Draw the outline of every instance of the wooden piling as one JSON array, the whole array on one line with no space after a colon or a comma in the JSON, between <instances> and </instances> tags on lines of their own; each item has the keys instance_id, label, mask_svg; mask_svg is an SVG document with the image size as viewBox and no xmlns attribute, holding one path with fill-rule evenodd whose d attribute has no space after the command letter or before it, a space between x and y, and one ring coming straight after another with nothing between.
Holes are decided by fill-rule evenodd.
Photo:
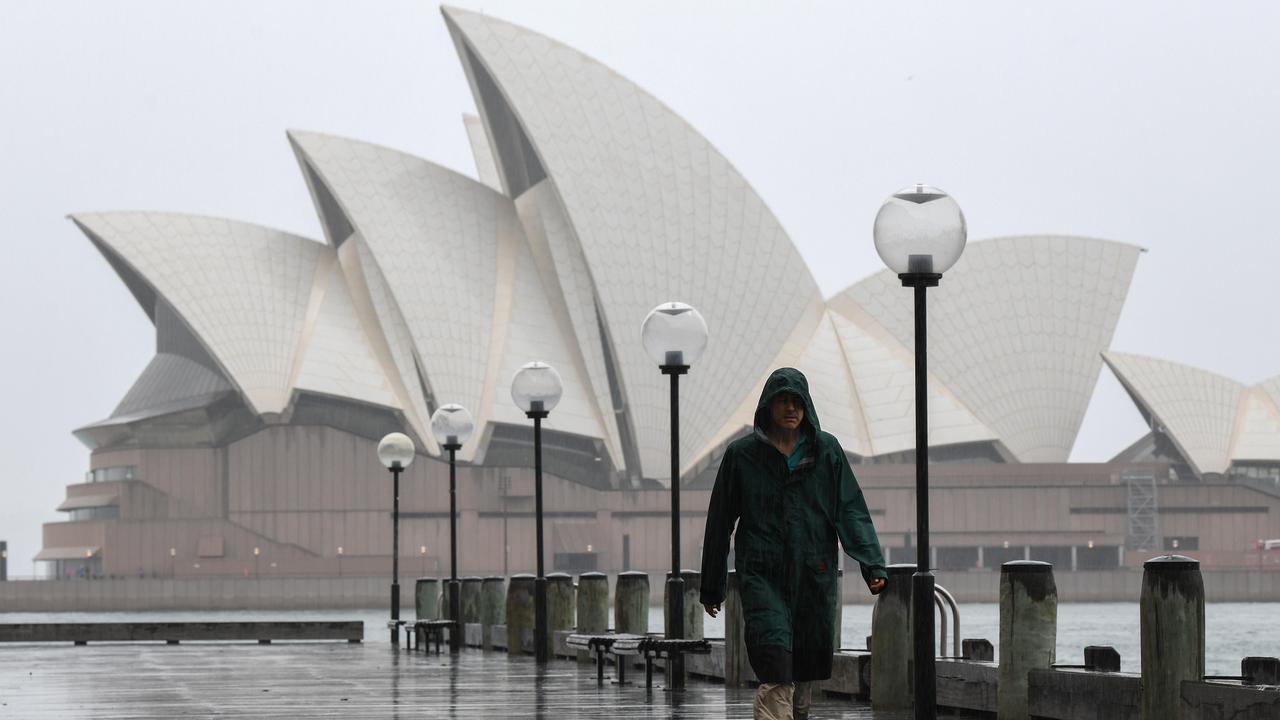
<instances>
[{"instance_id":1,"label":"wooden piling","mask_svg":"<svg viewBox=\"0 0 1280 720\"><path fill-rule=\"evenodd\" d=\"M419 620L431 620L438 619L438 607L439 583L437 577L421 577L416 580L415 587L415 617Z\"/></svg>"},{"instance_id":2,"label":"wooden piling","mask_svg":"<svg viewBox=\"0 0 1280 720\"><path fill-rule=\"evenodd\" d=\"M1052 563L1022 560L1003 563L1001 568L1000 585L1000 632L997 695L997 716L999 720L1025 720L1029 719L1028 702L1028 673L1034 669L1047 669L1054 663L1056 651L1057 594Z\"/></svg>"},{"instance_id":3,"label":"wooden piling","mask_svg":"<svg viewBox=\"0 0 1280 720\"><path fill-rule=\"evenodd\" d=\"M524 636L532 636L534 625L534 602L535 576L528 574L518 574L511 577L507 588L505 614L506 620L508 653L514 655L524 654Z\"/></svg>"},{"instance_id":4,"label":"wooden piling","mask_svg":"<svg viewBox=\"0 0 1280 720\"><path fill-rule=\"evenodd\" d=\"M730 570L728 574L726 598L721 611L724 617L725 639L725 687L742 687L745 683L748 675L749 663L745 643L745 627L739 582L736 571Z\"/></svg>"},{"instance_id":5,"label":"wooden piling","mask_svg":"<svg viewBox=\"0 0 1280 720\"><path fill-rule=\"evenodd\" d=\"M577 632L587 634L602 634L608 632L609 608L609 588L607 574L600 572L589 572L579 575L577 594Z\"/></svg>"},{"instance_id":6,"label":"wooden piling","mask_svg":"<svg viewBox=\"0 0 1280 720\"><path fill-rule=\"evenodd\" d=\"M885 588L877 597L872 616L872 633L869 645L871 656L871 702L873 710L893 710L910 708L913 703L909 663L912 655L911 636L911 621L912 577L916 570L915 564L894 564L887 567L889 577Z\"/></svg>"},{"instance_id":7,"label":"wooden piling","mask_svg":"<svg viewBox=\"0 0 1280 720\"><path fill-rule=\"evenodd\" d=\"M1145 720L1177 720L1180 716L1182 683L1186 680L1201 681L1205 672L1205 605L1203 581L1198 561L1185 556L1169 555L1145 561L1140 603L1141 668L1143 693L1141 717Z\"/></svg>"},{"instance_id":8,"label":"wooden piling","mask_svg":"<svg viewBox=\"0 0 1280 720\"><path fill-rule=\"evenodd\" d=\"M564 630L571 630L575 627L576 604L576 594L572 575L565 573L548 573L547 578L548 627L549 657L555 657L554 632Z\"/></svg>"},{"instance_id":9,"label":"wooden piling","mask_svg":"<svg viewBox=\"0 0 1280 720\"><path fill-rule=\"evenodd\" d=\"M609 591L608 576L601 572L587 572L579 575L577 591L577 620L576 629L578 633L595 635L607 633L609 628ZM595 662L595 656L587 651L578 651L579 662Z\"/></svg>"},{"instance_id":10,"label":"wooden piling","mask_svg":"<svg viewBox=\"0 0 1280 720\"><path fill-rule=\"evenodd\" d=\"M480 598L483 579L475 576L461 578L461 597L460 602L461 608L460 613L463 624L479 624L481 620Z\"/></svg>"},{"instance_id":11,"label":"wooden piling","mask_svg":"<svg viewBox=\"0 0 1280 720\"><path fill-rule=\"evenodd\" d=\"M649 580L647 573L637 571L626 571L618 574L615 587L615 603L614 607L615 631L619 633L638 634L648 634Z\"/></svg>"},{"instance_id":12,"label":"wooden piling","mask_svg":"<svg viewBox=\"0 0 1280 720\"><path fill-rule=\"evenodd\" d=\"M700 601L701 573L693 570L685 569L681 571L681 576L684 581L683 606L683 639L703 639L704 635L703 608ZM665 634L671 637L669 611L670 601L664 588L664 601L663 605ZM667 577L670 578L671 574L667 572Z\"/></svg>"},{"instance_id":13,"label":"wooden piling","mask_svg":"<svg viewBox=\"0 0 1280 720\"><path fill-rule=\"evenodd\" d=\"M500 576L491 576L483 579L481 586L480 607L480 621L482 628L482 644L485 650L493 647L492 630L494 626L505 624L505 579Z\"/></svg>"}]
</instances>

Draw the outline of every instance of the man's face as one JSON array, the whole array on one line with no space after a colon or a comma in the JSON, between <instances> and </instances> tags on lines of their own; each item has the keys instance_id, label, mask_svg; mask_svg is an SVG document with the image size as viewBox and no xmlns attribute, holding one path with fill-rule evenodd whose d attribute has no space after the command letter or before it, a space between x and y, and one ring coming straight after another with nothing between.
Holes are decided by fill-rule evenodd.
<instances>
[{"instance_id":1,"label":"man's face","mask_svg":"<svg viewBox=\"0 0 1280 720\"><path fill-rule=\"evenodd\" d=\"M785 391L774 397L770 404L770 412L771 420L775 427L787 430L797 430L804 419L805 412L803 402L799 396Z\"/></svg>"}]
</instances>

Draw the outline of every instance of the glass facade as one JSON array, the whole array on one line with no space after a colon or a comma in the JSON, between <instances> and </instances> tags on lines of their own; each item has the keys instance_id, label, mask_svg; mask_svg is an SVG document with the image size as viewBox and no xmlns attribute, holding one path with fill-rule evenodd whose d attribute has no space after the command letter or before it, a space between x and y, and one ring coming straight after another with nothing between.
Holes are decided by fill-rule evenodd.
<instances>
[{"instance_id":1,"label":"glass facade","mask_svg":"<svg viewBox=\"0 0 1280 720\"><path fill-rule=\"evenodd\" d=\"M100 520L113 520L119 518L119 507L114 505L106 506L73 509L69 511L69 521L75 521Z\"/></svg>"},{"instance_id":2,"label":"glass facade","mask_svg":"<svg viewBox=\"0 0 1280 720\"><path fill-rule=\"evenodd\" d=\"M52 575L50 579L69 579L80 578L84 579L103 577L102 562L100 557L95 556L89 558L73 560L59 560L50 562Z\"/></svg>"},{"instance_id":3,"label":"glass facade","mask_svg":"<svg viewBox=\"0 0 1280 720\"><path fill-rule=\"evenodd\" d=\"M85 478L86 483L121 481L125 481L138 479L137 477L136 466L129 465L94 469L86 473Z\"/></svg>"},{"instance_id":4,"label":"glass facade","mask_svg":"<svg viewBox=\"0 0 1280 720\"><path fill-rule=\"evenodd\" d=\"M933 548L935 569L943 571L960 571L982 569L998 572L1004 563L1012 561L1032 560L1052 563L1056 571L1064 572L1073 570L1073 553L1075 557L1074 570L1089 570L1115 569L1121 566L1121 554L1117 545L1063 545L1059 546L1011 544L1006 548L1003 543L999 545L971 546L937 546ZM915 547L885 547L886 563L915 563ZM1180 549L1193 550L1198 549L1198 538L1180 538Z\"/></svg>"},{"instance_id":5,"label":"glass facade","mask_svg":"<svg viewBox=\"0 0 1280 720\"><path fill-rule=\"evenodd\" d=\"M1280 483L1280 463L1258 462L1235 462L1227 472L1232 479L1243 478L1270 480Z\"/></svg>"}]
</instances>

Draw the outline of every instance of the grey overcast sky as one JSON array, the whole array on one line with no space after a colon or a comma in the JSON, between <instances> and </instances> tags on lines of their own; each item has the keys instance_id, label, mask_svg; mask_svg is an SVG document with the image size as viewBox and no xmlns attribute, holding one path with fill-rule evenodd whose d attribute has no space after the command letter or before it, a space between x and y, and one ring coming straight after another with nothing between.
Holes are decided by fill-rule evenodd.
<instances>
[{"instance_id":1,"label":"grey overcast sky","mask_svg":"<svg viewBox=\"0 0 1280 720\"><path fill-rule=\"evenodd\" d=\"M784 224L828 296L881 267L869 237L873 215L886 194L919 179L956 195L968 217L971 239L1023 233L1071 233L1129 242L1145 247L1112 348L1163 357L1253 383L1280 372L1276 326L1277 211L1269 196L1280 155L1275 129L1280 127L1280 4L1265 2L734 2L461 1L457 2L532 28L592 55L651 92L691 122L740 169ZM460 116L475 107L436 4L419 0L340 2L329 0L113 1L5 0L0 4L0 222L5 250L0 305L4 339L0 471L0 538L10 541L11 573L30 574L42 523L63 517L53 509L88 467L88 453L69 431L107 416L149 359L154 345L153 327L103 259L63 216L79 210L165 210L227 216L321 238L318 221L283 132L298 128L345 135L395 147L475 175ZM1072 459L1103 461L1144 433L1142 420L1105 368Z\"/></svg>"}]
</instances>

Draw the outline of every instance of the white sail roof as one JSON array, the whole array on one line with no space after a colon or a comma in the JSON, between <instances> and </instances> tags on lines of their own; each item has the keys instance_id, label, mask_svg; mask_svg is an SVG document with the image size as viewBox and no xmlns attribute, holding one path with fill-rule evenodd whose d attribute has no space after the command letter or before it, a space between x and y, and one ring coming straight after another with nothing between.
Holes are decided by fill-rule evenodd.
<instances>
[{"instance_id":1,"label":"white sail roof","mask_svg":"<svg viewBox=\"0 0 1280 720\"><path fill-rule=\"evenodd\" d=\"M696 130L644 90L587 56L535 32L483 15L445 7L444 11L494 146L507 193L516 198L546 176L553 183L589 268L596 303L633 428L641 469L646 477L665 478L669 447L667 382L640 346L639 325L652 306L675 299L697 306L714 332L701 365L715 372L692 372L682 387L682 456L704 449L765 372L818 293L817 286L780 224L738 171Z\"/></svg>"},{"instance_id":2,"label":"white sail roof","mask_svg":"<svg viewBox=\"0 0 1280 720\"><path fill-rule=\"evenodd\" d=\"M332 194L380 271L412 338L415 361L420 362L430 394L428 406L455 402L469 408L480 409L490 355L496 286L498 236L520 234L519 225L510 200L478 182L417 157L369 143L296 131L289 134L301 157Z\"/></svg>"},{"instance_id":3,"label":"white sail roof","mask_svg":"<svg viewBox=\"0 0 1280 720\"><path fill-rule=\"evenodd\" d=\"M476 166L478 180L483 184L498 192L502 192L502 186L492 149L489 144L482 121L479 116L471 114L464 114L463 120Z\"/></svg>"},{"instance_id":4,"label":"white sail roof","mask_svg":"<svg viewBox=\"0 0 1280 720\"><path fill-rule=\"evenodd\" d=\"M1225 473L1234 460L1280 461L1280 407L1272 393L1275 379L1251 386L1199 368L1141 355L1105 352L1104 359L1154 428L1171 440L1196 473Z\"/></svg>"},{"instance_id":5,"label":"white sail roof","mask_svg":"<svg viewBox=\"0 0 1280 720\"><path fill-rule=\"evenodd\" d=\"M171 305L253 409L259 413L281 413L289 403L291 374L318 266L324 254L333 252L321 243L273 229L224 219L164 213L85 213L72 218L106 254L125 265ZM144 308L153 318L155 308Z\"/></svg>"},{"instance_id":6,"label":"white sail roof","mask_svg":"<svg viewBox=\"0 0 1280 720\"><path fill-rule=\"evenodd\" d=\"M522 241L503 243L501 249L503 298L498 309L504 330L498 346L488 414L493 421L525 426L530 421L511 399L511 381L518 370L530 360L541 360L553 366L561 376L564 389L560 402L544 422L545 428L601 439L605 436L599 411L577 354L567 319L554 309L538 273L529 244Z\"/></svg>"},{"instance_id":7,"label":"white sail roof","mask_svg":"<svg viewBox=\"0 0 1280 720\"><path fill-rule=\"evenodd\" d=\"M318 279L315 297L304 337L301 363L293 384L296 388L398 409L403 406L395 394L358 315L340 265L331 259Z\"/></svg>"},{"instance_id":8,"label":"white sail roof","mask_svg":"<svg viewBox=\"0 0 1280 720\"><path fill-rule=\"evenodd\" d=\"M970 243L958 263L929 294L929 370L981 423L992 430L1015 457L1024 462L1066 462L1101 369L1100 353L1109 347L1141 248L1135 246L1089 238L1058 236L1008 237ZM839 296L857 305L907 349L914 347L913 296L890 271L882 271L852 286Z\"/></svg>"},{"instance_id":9,"label":"white sail roof","mask_svg":"<svg viewBox=\"0 0 1280 720\"><path fill-rule=\"evenodd\" d=\"M795 365L807 377L811 397L823 429L835 435L846 452L864 456L872 454L863 408L850 369L847 357L834 325L833 315L829 311L824 313L813 336L805 347Z\"/></svg>"},{"instance_id":10,"label":"white sail roof","mask_svg":"<svg viewBox=\"0 0 1280 720\"><path fill-rule=\"evenodd\" d=\"M592 399L605 444L618 469L628 470L628 459L624 451L608 374L604 336L598 314L590 272L580 246L549 181L544 180L526 191L515 200L516 211L525 230L535 271L540 274L552 311L567 322L565 338L575 369L585 384L585 391Z\"/></svg>"},{"instance_id":11,"label":"white sail roof","mask_svg":"<svg viewBox=\"0 0 1280 720\"><path fill-rule=\"evenodd\" d=\"M176 215L124 213L75 217L157 325L158 356L120 406L121 418L152 414L236 389L256 414L282 414L298 391L348 399L398 413L431 454L439 451L426 427L433 407L458 401L475 412L479 437L488 437L495 423L526 423L509 399L510 376L528 359L551 361L565 380L565 395L546 427L591 438L629 478L668 479L668 381L640 346L640 323L652 306L671 300L689 302L703 314L712 333L706 354L681 383L681 457L689 470L749 425L760 386L774 367L793 364L808 374L821 420L849 451L870 458L914 450L913 294L882 270L825 302L795 247L758 195L710 143L657 99L594 60L532 31L479 14L446 8L444 14L481 114L464 118L480 182L402 152L355 140L299 131L289 133L328 243L232 221ZM931 446L987 444L1006 460L1038 463L1067 460L1132 277L1140 248L1108 241L1062 236L1028 236L974 242L930 296L929 437ZM1253 387L1226 385L1120 356L1112 365L1200 467L1223 469L1230 460L1280 458L1280 376ZM473 442L461 459L479 459L485 450ZM1198 415L1184 408L1205 402L1217 409Z\"/></svg>"},{"instance_id":12,"label":"white sail roof","mask_svg":"<svg viewBox=\"0 0 1280 720\"><path fill-rule=\"evenodd\" d=\"M867 429L868 441L865 455L882 455L915 450L915 384L914 361L910 352L890 338L879 337L841 314L831 311L830 317L842 346L857 391L858 405ZM931 374L927 379L929 445L935 446L998 440L997 436L980 421Z\"/></svg>"}]
</instances>

